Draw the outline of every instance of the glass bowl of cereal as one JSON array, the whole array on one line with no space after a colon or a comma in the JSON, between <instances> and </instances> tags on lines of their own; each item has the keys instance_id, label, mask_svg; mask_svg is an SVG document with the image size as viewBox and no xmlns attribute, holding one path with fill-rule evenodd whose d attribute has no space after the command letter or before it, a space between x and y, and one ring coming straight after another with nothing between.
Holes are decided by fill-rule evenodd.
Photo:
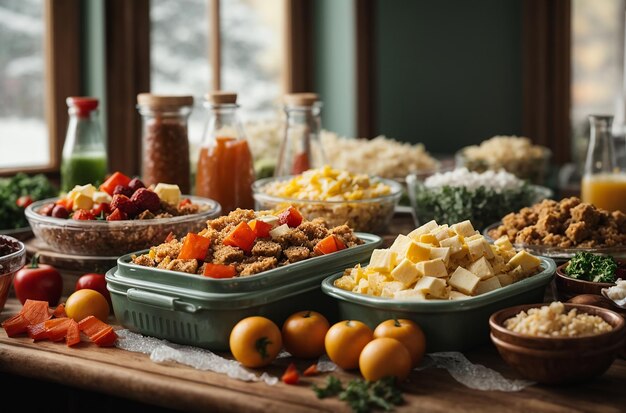
<instances>
[{"instance_id":1,"label":"glass bowl of cereal","mask_svg":"<svg viewBox=\"0 0 626 413\"><path fill-rule=\"evenodd\" d=\"M281 210L293 204L307 219L323 218L328 225L335 226L346 224L356 231L375 233L385 232L402 194L402 185L393 180L338 170L326 166L318 169L312 169L298 175L261 179L253 184L254 197L257 210Z\"/></svg>"},{"instance_id":2,"label":"glass bowl of cereal","mask_svg":"<svg viewBox=\"0 0 626 413\"><path fill-rule=\"evenodd\" d=\"M610 366L623 348L626 330L624 320L619 314L607 309L588 305L555 302L548 304L535 304L515 306L498 311L490 317L491 338L503 359L523 376L528 379L547 384L558 384L584 381L603 374Z\"/></svg>"}]
</instances>

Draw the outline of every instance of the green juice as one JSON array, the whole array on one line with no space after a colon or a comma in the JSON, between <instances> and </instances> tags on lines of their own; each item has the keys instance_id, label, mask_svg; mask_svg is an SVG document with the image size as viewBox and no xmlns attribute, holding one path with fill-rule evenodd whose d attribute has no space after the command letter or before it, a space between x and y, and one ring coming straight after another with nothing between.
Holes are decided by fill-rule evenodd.
<instances>
[{"instance_id":1,"label":"green juice","mask_svg":"<svg viewBox=\"0 0 626 413\"><path fill-rule=\"evenodd\" d=\"M61 191L67 192L74 188L75 185L84 185L90 183L97 187L102 183L107 172L107 160L105 154L76 154L67 159L63 159L61 166Z\"/></svg>"}]
</instances>

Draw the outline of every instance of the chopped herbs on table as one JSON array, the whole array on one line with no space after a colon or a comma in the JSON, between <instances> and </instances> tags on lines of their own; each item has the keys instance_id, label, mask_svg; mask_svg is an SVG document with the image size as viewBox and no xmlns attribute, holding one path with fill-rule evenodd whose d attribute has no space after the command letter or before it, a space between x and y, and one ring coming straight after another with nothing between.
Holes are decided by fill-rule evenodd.
<instances>
[{"instance_id":1,"label":"chopped herbs on table","mask_svg":"<svg viewBox=\"0 0 626 413\"><path fill-rule=\"evenodd\" d=\"M396 386L394 377L387 377L374 382L369 382L362 379L354 379L349 381L345 389L344 389L340 380L333 376L328 376L325 388L313 385L313 390L317 395L318 398L332 397L338 395L340 400L345 401L352 409L355 413L365 413L369 412L373 409L381 409L385 411L392 411L394 406L402 404L404 401L401 390Z\"/></svg>"},{"instance_id":2,"label":"chopped herbs on table","mask_svg":"<svg viewBox=\"0 0 626 413\"><path fill-rule=\"evenodd\" d=\"M21 228L29 225L24 215L25 204L17 201L21 197L29 196L32 201L36 201L57 195L57 191L43 174L39 174L34 176L29 176L23 173L19 173L12 177L0 179L0 230Z\"/></svg>"},{"instance_id":3,"label":"chopped herbs on table","mask_svg":"<svg viewBox=\"0 0 626 413\"><path fill-rule=\"evenodd\" d=\"M587 281L609 283L614 283L617 278L616 273L618 269L618 264L612 256L594 254L587 252L578 252L570 261L565 269L565 273L572 278Z\"/></svg>"}]
</instances>

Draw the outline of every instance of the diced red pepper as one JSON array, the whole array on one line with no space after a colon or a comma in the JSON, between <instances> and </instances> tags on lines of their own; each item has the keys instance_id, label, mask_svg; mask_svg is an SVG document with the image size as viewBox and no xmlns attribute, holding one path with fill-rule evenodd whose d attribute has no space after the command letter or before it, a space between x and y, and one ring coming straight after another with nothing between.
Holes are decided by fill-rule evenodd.
<instances>
[{"instance_id":1,"label":"diced red pepper","mask_svg":"<svg viewBox=\"0 0 626 413\"><path fill-rule=\"evenodd\" d=\"M304 376L314 376L318 374L319 374L319 372L317 368L317 364L313 364L307 368L303 373Z\"/></svg>"},{"instance_id":2,"label":"diced red pepper","mask_svg":"<svg viewBox=\"0 0 626 413\"><path fill-rule=\"evenodd\" d=\"M87 336L91 337L105 330L111 326L101 321L94 316L88 316L82 320L78 323L80 331L84 332Z\"/></svg>"},{"instance_id":3,"label":"diced red pepper","mask_svg":"<svg viewBox=\"0 0 626 413\"><path fill-rule=\"evenodd\" d=\"M127 214L116 208L107 216L106 220L109 221L117 221L124 220L128 219L128 218Z\"/></svg>"},{"instance_id":4,"label":"diced red pepper","mask_svg":"<svg viewBox=\"0 0 626 413\"><path fill-rule=\"evenodd\" d=\"M65 305L62 303L57 306L52 315L54 317L59 318L63 317L67 317L65 310Z\"/></svg>"},{"instance_id":5,"label":"diced red pepper","mask_svg":"<svg viewBox=\"0 0 626 413\"><path fill-rule=\"evenodd\" d=\"M270 237L269 231L272 229L272 225L266 222L259 220L253 220L248 223L250 227L254 232L257 238L266 238Z\"/></svg>"},{"instance_id":6,"label":"diced red pepper","mask_svg":"<svg viewBox=\"0 0 626 413\"><path fill-rule=\"evenodd\" d=\"M211 242L210 238L203 237L194 233L188 233L184 240L183 245L177 259L196 259L202 261L205 259L207 252Z\"/></svg>"},{"instance_id":7,"label":"diced red pepper","mask_svg":"<svg viewBox=\"0 0 626 413\"><path fill-rule=\"evenodd\" d=\"M100 347L108 347L113 346L118 337L118 336L115 332L111 326L105 330L99 333L94 336L90 337L90 340Z\"/></svg>"},{"instance_id":8,"label":"diced red pepper","mask_svg":"<svg viewBox=\"0 0 626 413\"><path fill-rule=\"evenodd\" d=\"M31 300L27 298L20 313L27 319L30 324L36 324L48 320L51 316L49 312L48 303L47 301Z\"/></svg>"},{"instance_id":9,"label":"diced red pepper","mask_svg":"<svg viewBox=\"0 0 626 413\"><path fill-rule=\"evenodd\" d=\"M6 320L2 324L2 326L5 330L8 337L14 337L18 335L27 331L27 328L30 324L28 320L22 314L18 314Z\"/></svg>"},{"instance_id":10,"label":"diced red pepper","mask_svg":"<svg viewBox=\"0 0 626 413\"><path fill-rule=\"evenodd\" d=\"M285 210L281 212L278 216L279 222L281 225L286 223L289 227L294 228L298 227L302 223L303 218L299 211L295 207L291 206Z\"/></svg>"},{"instance_id":11,"label":"diced red pepper","mask_svg":"<svg viewBox=\"0 0 626 413\"><path fill-rule=\"evenodd\" d=\"M112 196L116 186L118 185L127 186L132 179L123 174L119 172L114 172L99 188L100 190L105 192Z\"/></svg>"},{"instance_id":12,"label":"diced red pepper","mask_svg":"<svg viewBox=\"0 0 626 413\"><path fill-rule=\"evenodd\" d=\"M72 211L73 207L73 200L68 198L64 198L57 200L55 204L61 206L62 206L68 211Z\"/></svg>"},{"instance_id":13,"label":"diced red pepper","mask_svg":"<svg viewBox=\"0 0 626 413\"><path fill-rule=\"evenodd\" d=\"M72 219L77 220L95 220L95 215L91 212L87 210L79 209L72 214Z\"/></svg>"},{"instance_id":14,"label":"diced red pepper","mask_svg":"<svg viewBox=\"0 0 626 413\"><path fill-rule=\"evenodd\" d=\"M170 232L167 236L164 241L164 243L168 243L175 239L176 237L174 233L172 232Z\"/></svg>"},{"instance_id":15,"label":"diced red pepper","mask_svg":"<svg viewBox=\"0 0 626 413\"><path fill-rule=\"evenodd\" d=\"M294 385L298 383L299 379L299 374L294 363L290 363L282 377L282 381L287 384Z\"/></svg>"},{"instance_id":16,"label":"diced red pepper","mask_svg":"<svg viewBox=\"0 0 626 413\"><path fill-rule=\"evenodd\" d=\"M314 248L314 252L319 255L324 255L336 252L347 247L345 245L336 235L332 234L323 239L316 244Z\"/></svg>"},{"instance_id":17,"label":"diced red pepper","mask_svg":"<svg viewBox=\"0 0 626 413\"><path fill-rule=\"evenodd\" d=\"M219 264L205 263L204 272L203 270L203 275L212 278L233 278L236 274L236 269L234 265L227 265Z\"/></svg>"},{"instance_id":18,"label":"diced red pepper","mask_svg":"<svg viewBox=\"0 0 626 413\"><path fill-rule=\"evenodd\" d=\"M109 203L104 202L102 203L97 204L91 209L91 213L96 217L104 217L111 212Z\"/></svg>"},{"instance_id":19,"label":"diced red pepper","mask_svg":"<svg viewBox=\"0 0 626 413\"><path fill-rule=\"evenodd\" d=\"M71 318L67 328L66 341L66 345L69 347L73 346L81 342L79 326L77 322L72 319Z\"/></svg>"},{"instance_id":20,"label":"diced red pepper","mask_svg":"<svg viewBox=\"0 0 626 413\"><path fill-rule=\"evenodd\" d=\"M47 334L47 332L45 326L45 321L43 322L29 325L27 328L27 335L35 341L41 340L46 338Z\"/></svg>"},{"instance_id":21,"label":"diced red pepper","mask_svg":"<svg viewBox=\"0 0 626 413\"><path fill-rule=\"evenodd\" d=\"M191 200L189 198L185 198L179 202L179 207L181 207L192 204Z\"/></svg>"},{"instance_id":22,"label":"diced red pepper","mask_svg":"<svg viewBox=\"0 0 626 413\"><path fill-rule=\"evenodd\" d=\"M237 225L237 227L224 239L223 244L239 248L248 253L251 252L253 246L256 238L256 234L246 222L242 222Z\"/></svg>"},{"instance_id":23,"label":"diced red pepper","mask_svg":"<svg viewBox=\"0 0 626 413\"><path fill-rule=\"evenodd\" d=\"M56 319L47 320L44 325L46 329L46 334L45 338L51 341L61 341L66 337L68 330L70 322L70 318L54 318Z\"/></svg>"}]
</instances>

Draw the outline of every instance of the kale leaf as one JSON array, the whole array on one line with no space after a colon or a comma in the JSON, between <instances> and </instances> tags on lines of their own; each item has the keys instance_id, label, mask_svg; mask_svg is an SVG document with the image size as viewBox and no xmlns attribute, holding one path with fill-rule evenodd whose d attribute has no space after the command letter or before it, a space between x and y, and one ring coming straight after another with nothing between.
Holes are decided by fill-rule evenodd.
<instances>
[{"instance_id":1,"label":"kale leaf","mask_svg":"<svg viewBox=\"0 0 626 413\"><path fill-rule=\"evenodd\" d=\"M616 279L616 271L618 267L617 263L612 256L593 254L589 252L577 252L565 269L565 272L569 277L586 281L609 283L614 283Z\"/></svg>"}]
</instances>

